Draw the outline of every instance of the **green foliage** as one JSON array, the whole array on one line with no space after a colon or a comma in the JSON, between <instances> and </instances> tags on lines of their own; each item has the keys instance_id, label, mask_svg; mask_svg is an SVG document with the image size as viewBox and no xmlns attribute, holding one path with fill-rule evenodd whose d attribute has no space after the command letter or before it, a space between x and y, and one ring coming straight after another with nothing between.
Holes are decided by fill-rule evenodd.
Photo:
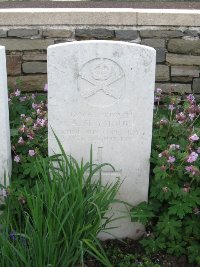
<instances>
[{"instance_id":1,"label":"green foliage","mask_svg":"<svg viewBox=\"0 0 200 267\"><path fill-rule=\"evenodd\" d=\"M146 225L151 218L154 217L153 208L145 202L142 202L134 208L131 213L131 216L133 221L137 221L139 220L142 224Z\"/></svg>"},{"instance_id":2,"label":"green foliage","mask_svg":"<svg viewBox=\"0 0 200 267\"><path fill-rule=\"evenodd\" d=\"M142 202L131 210L132 220L141 222L146 226L147 232L147 236L141 242L148 253L153 253L157 251L166 251L171 254L177 255L186 254L191 262L195 262L200 265L200 226L200 189L199 185L200 179L200 134L200 107L195 101L191 94L185 99L172 95L164 97L158 89L156 95L157 102L155 108L154 116L150 180L149 203ZM9 213L7 213L12 226L9 230L18 229L15 224L20 225L25 232L24 226L27 220L26 213L29 214L24 188L32 190L39 184L41 184L41 178L43 174L43 168L35 168L35 161L37 156L47 157L47 117L46 96L42 95L23 95L17 90L9 94L11 133L13 161L13 170L12 183L6 190L6 207L9 207ZM91 242L86 239L85 243L81 243L81 247L87 243L87 247L93 246ZM93 254L97 255L96 249ZM5 208L3 204L0 208ZM131 259L127 256L127 261ZM21 230L16 230L20 233Z\"/></svg>"},{"instance_id":3,"label":"green foliage","mask_svg":"<svg viewBox=\"0 0 200 267\"><path fill-rule=\"evenodd\" d=\"M199 255L200 249L200 189L199 185L200 179L200 118L200 106L196 102L192 94L183 99L177 96L162 96L161 92L158 88L156 95L157 103L154 116L152 149L151 160L151 175L150 180L149 203L141 203L132 209L131 214L133 221L138 221L145 225L148 231L146 237L141 242L148 253L153 253L157 251L166 251L171 254L178 256L186 254L190 262L195 262L200 265L200 259Z\"/></svg>"},{"instance_id":4,"label":"green foliage","mask_svg":"<svg viewBox=\"0 0 200 267\"><path fill-rule=\"evenodd\" d=\"M57 267L71 267L80 263L84 264L85 253L89 254L96 258L106 267L112 266L96 237L100 231L106 231L109 223L112 218L107 218L106 213L111 203L115 202L115 198L120 185L119 178L112 184L101 185L101 169L105 166L109 166L113 168L110 164L105 164L97 165L92 163L92 150L91 153L90 162L84 163L82 159L80 164L72 157L66 155L58 139L59 146L62 154L46 158L38 157L35 162L35 167L38 174L38 178L33 187L24 186L21 190L21 203L20 207L13 220L13 214L10 204L10 198L14 197L11 192L5 199L5 203L6 207L0 219L0 223L2 227L0 234L0 243L1 247L0 256L0 265L6 267L31 267L35 266L40 267L48 266Z\"/></svg>"},{"instance_id":5,"label":"green foliage","mask_svg":"<svg viewBox=\"0 0 200 267\"><path fill-rule=\"evenodd\" d=\"M115 267L135 267L139 266L144 267L160 267L160 265L156 263L155 263L149 258L146 256L138 254L140 253L135 253L134 251L131 253L127 253L121 250L120 248L111 246L111 247L108 248L107 253L110 260Z\"/></svg>"},{"instance_id":6,"label":"green foliage","mask_svg":"<svg viewBox=\"0 0 200 267\"><path fill-rule=\"evenodd\" d=\"M11 138L13 159L12 174L12 181L20 183L21 185L25 185L29 184L29 186L34 185L37 174L33 164L35 160L35 156L47 156L47 103L45 95L33 94L28 94L22 95L18 88L16 91L10 92L9 97L10 129L11 127Z\"/></svg>"}]
</instances>

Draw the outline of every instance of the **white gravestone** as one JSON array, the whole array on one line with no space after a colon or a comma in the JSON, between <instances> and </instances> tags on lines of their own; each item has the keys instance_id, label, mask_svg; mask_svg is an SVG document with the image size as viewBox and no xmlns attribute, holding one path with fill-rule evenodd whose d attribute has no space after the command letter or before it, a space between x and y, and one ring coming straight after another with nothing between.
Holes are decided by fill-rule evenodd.
<instances>
[{"instance_id":1,"label":"white gravestone","mask_svg":"<svg viewBox=\"0 0 200 267\"><path fill-rule=\"evenodd\" d=\"M7 80L6 64L5 47L1 46L0 47L0 120L1 124L0 131L0 183L4 185L4 177L5 173L7 177L7 184L8 182L8 175L10 175L11 171L11 154L10 135L9 118L8 101Z\"/></svg>"},{"instance_id":2,"label":"white gravestone","mask_svg":"<svg viewBox=\"0 0 200 267\"><path fill-rule=\"evenodd\" d=\"M49 126L55 131L66 151L80 161L82 156L85 160L89 160L89 150L92 143L95 163L107 162L114 165L116 172L111 172L110 168L104 170L103 175L105 181L112 181L120 176L123 181L119 194L119 198L134 205L147 200L149 179L149 162L151 146L153 110L153 100L155 76L155 62L156 54L153 48L123 42L107 41L82 41L55 45L48 47L48 88ZM143 229L141 225L131 222L128 217L112 224L119 227L110 231L115 236L119 238L129 237L136 238L140 236ZM49 131L49 153L58 152L58 147L50 128ZM114 216L123 216L128 214L126 206L117 205ZM105 240L111 236L103 233L99 236Z\"/></svg>"}]
</instances>

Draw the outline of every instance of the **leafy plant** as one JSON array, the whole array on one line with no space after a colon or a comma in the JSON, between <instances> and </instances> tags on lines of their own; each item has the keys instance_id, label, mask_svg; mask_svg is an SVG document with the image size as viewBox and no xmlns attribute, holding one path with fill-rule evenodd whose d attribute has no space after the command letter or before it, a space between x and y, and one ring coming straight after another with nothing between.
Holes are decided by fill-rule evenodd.
<instances>
[{"instance_id":1,"label":"leafy plant","mask_svg":"<svg viewBox=\"0 0 200 267\"><path fill-rule=\"evenodd\" d=\"M12 181L22 185L26 185L33 186L37 177L37 173L33 163L34 163L36 156L47 156L47 128L48 124L47 119L47 104L46 95L36 94L22 94L20 90L16 89L15 91L11 91L9 95L9 103L10 123L11 133L12 153L13 157L12 176Z\"/></svg>"},{"instance_id":2,"label":"leafy plant","mask_svg":"<svg viewBox=\"0 0 200 267\"><path fill-rule=\"evenodd\" d=\"M57 140L61 151L61 155L55 155L49 158L44 158L40 157L36 159L35 166L38 174L38 178L33 187L24 186L21 190L21 196L20 207L13 220L13 214L10 205L9 199L13 197L11 192L5 199L5 203L6 207L0 221L2 228L0 231L0 243L1 247L0 256L0 260L1 266L8 267L31 267L35 266L40 267L48 266L59 267L71 267L80 264L84 265L85 253L89 254L96 258L106 267L112 266L98 240L97 236L100 231L106 231L112 218L108 218L106 214L111 203L115 202L116 195L120 186L120 181L116 178L116 183L103 185L101 182L101 169L105 166L113 167L108 163L97 165L92 163L92 149L90 153L90 161L85 163L82 160L80 164L72 157L66 155L58 139Z\"/></svg>"},{"instance_id":3,"label":"leafy plant","mask_svg":"<svg viewBox=\"0 0 200 267\"><path fill-rule=\"evenodd\" d=\"M117 247L113 241L113 244L110 244L108 248L107 249L107 254L114 267L135 267L139 266L144 267L159 267L161 266L157 263L154 263L150 258L137 252L133 250L132 253L125 251L119 247L119 243Z\"/></svg>"},{"instance_id":4,"label":"leafy plant","mask_svg":"<svg viewBox=\"0 0 200 267\"><path fill-rule=\"evenodd\" d=\"M156 103L154 116L153 133L152 153L151 158L151 175L150 180L149 203L141 203L132 209L132 220L141 222L147 227L147 236L141 242L148 253L164 250L171 254L179 255L186 254L191 262L195 262L200 264L199 251L200 253L200 228L197 226L200 225L200 189L199 185L200 179L200 105L197 104L193 95L189 95L184 99L174 95L167 96L162 94L161 89L157 89L155 97Z\"/></svg>"},{"instance_id":5,"label":"leafy plant","mask_svg":"<svg viewBox=\"0 0 200 267\"><path fill-rule=\"evenodd\" d=\"M199 226L200 222L200 188L199 186L200 178L200 106L196 102L193 95L189 95L184 99L176 95L163 95L160 89L157 89L155 95L155 103L151 160L151 165L149 199L148 203L143 202L132 209L132 220L141 222L147 227L146 236L141 242L148 253L159 251L165 251L169 253L177 255L186 254L191 262L195 262L200 265L200 230ZM13 169L12 184L3 192L6 196L6 207L10 207L7 215L12 223L8 233L16 228L15 224L18 223L21 227L26 221L25 211L28 212L24 189L31 190L41 183L41 178L43 174L43 168L35 169L35 161L38 156L47 157L47 115L46 96L37 94L30 95L24 95L17 89L10 93L10 110L11 134L13 161Z\"/></svg>"}]
</instances>

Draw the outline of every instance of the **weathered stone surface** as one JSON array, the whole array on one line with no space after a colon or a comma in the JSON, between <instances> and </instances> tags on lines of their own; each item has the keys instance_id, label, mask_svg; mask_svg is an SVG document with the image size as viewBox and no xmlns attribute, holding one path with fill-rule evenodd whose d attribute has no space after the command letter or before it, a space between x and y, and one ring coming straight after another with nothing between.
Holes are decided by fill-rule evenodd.
<instances>
[{"instance_id":1,"label":"weathered stone surface","mask_svg":"<svg viewBox=\"0 0 200 267\"><path fill-rule=\"evenodd\" d=\"M174 82L180 82L183 83L181 82L186 83L192 82L193 78L191 77L185 76L181 77L177 76L173 76L175 77L171 77L171 81Z\"/></svg>"},{"instance_id":2,"label":"weathered stone surface","mask_svg":"<svg viewBox=\"0 0 200 267\"><path fill-rule=\"evenodd\" d=\"M115 173L109 168L105 168L102 177L103 183L116 180L116 177L123 177L123 182L119 192L119 198L134 205L148 198L149 162L151 141L155 71L156 54L154 49L126 42L108 41L84 41L52 46L48 48L48 97L49 123L55 131L67 153L73 155L79 162L83 156L84 160L89 160L89 150L92 143L94 163L109 162L115 166ZM112 227L118 224L119 228L110 230L117 238L129 237L137 237L142 233L138 230L144 228L134 223L128 217L112 223ZM59 151L55 137L49 127L49 153ZM125 215L126 209L123 204L116 204L107 216L111 216L114 210L114 216ZM101 232L100 238L104 239L113 237Z\"/></svg>"},{"instance_id":3,"label":"weathered stone surface","mask_svg":"<svg viewBox=\"0 0 200 267\"><path fill-rule=\"evenodd\" d=\"M169 67L165 65L157 65L156 68L156 81L169 81L170 79L169 71Z\"/></svg>"},{"instance_id":4,"label":"weathered stone surface","mask_svg":"<svg viewBox=\"0 0 200 267\"><path fill-rule=\"evenodd\" d=\"M0 29L0 37L7 37L7 31L6 30Z\"/></svg>"},{"instance_id":5,"label":"weathered stone surface","mask_svg":"<svg viewBox=\"0 0 200 267\"><path fill-rule=\"evenodd\" d=\"M141 30L140 32L140 36L143 38L170 38L181 37L183 36L183 32L179 30L154 30L148 29L150 30Z\"/></svg>"},{"instance_id":6,"label":"weathered stone surface","mask_svg":"<svg viewBox=\"0 0 200 267\"><path fill-rule=\"evenodd\" d=\"M11 25L27 25L53 26L58 25L75 25L79 26L86 25L86 26L91 25L92 27L95 25L100 27L105 25L105 27L109 26L118 25L118 26L125 25L137 25L137 13L137 9L132 9L130 8L125 10L120 8L117 9L113 8L64 8L40 8L36 9L32 8L24 9L14 9L11 11L8 9L0 9L0 25L4 26ZM188 26L190 22L187 21ZM190 18L192 16L189 14ZM198 16L196 18L198 21ZM192 18L194 20L193 15Z\"/></svg>"},{"instance_id":7,"label":"weathered stone surface","mask_svg":"<svg viewBox=\"0 0 200 267\"><path fill-rule=\"evenodd\" d=\"M200 94L200 78L195 78L194 80L193 78L193 83L192 88L194 93Z\"/></svg>"},{"instance_id":8,"label":"weathered stone surface","mask_svg":"<svg viewBox=\"0 0 200 267\"><path fill-rule=\"evenodd\" d=\"M182 54L187 54L200 55L200 40L196 40L190 39L192 40L176 39L170 39L168 43L168 51L170 52Z\"/></svg>"},{"instance_id":9,"label":"weathered stone surface","mask_svg":"<svg viewBox=\"0 0 200 267\"><path fill-rule=\"evenodd\" d=\"M28 74L37 73L47 73L47 63L45 62L26 62L22 64L22 68L24 73L30 73Z\"/></svg>"},{"instance_id":10,"label":"weathered stone surface","mask_svg":"<svg viewBox=\"0 0 200 267\"><path fill-rule=\"evenodd\" d=\"M200 102L200 94L194 94L195 98L195 99L199 104Z\"/></svg>"},{"instance_id":11,"label":"weathered stone surface","mask_svg":"<svg viewBox=\"0 0 200 267\"><path fill-rule=\"evenodd\" d=\"M47 76L45 75L25 75L27 76L9 77L8 78L8 85L12 88L16 87L17 83L17 79L19 79L21 83L20 86L20 90L25 91L42 91L44 90L44 86L47 82Z\"/></svg>"},{"instance_id":12,"label":"weathered stone surface","mask_svg":"<svg viewBox=\"0 0 200 267\"><path fill-rule=\"evenodd\" d=\"M137 25L141 25L142 26L147 25L152 26L188 26L199 26L200 24L199 10L195 11L191 10L177 9L172 10L168 9L169 10L157 9L150 9L152 10L147 9L139 10L135 9L136 13L137 11ZM178 0L180 1L175 1L177 2L184 2L184 0ZM158 2L156 1L158 0L154 1L151 0L151 2ZM191 1L188 2L192 2L192 0Z\"/></svg>"},{"instance_id":13,"label":"weathered stone surface","mask_svg":"<svg viewBox=\"0 0 200 267\"><path fill-rule=\"evenodd\" d=\"M4 185L4 175L6 175L7 179L6 183L8 184L9 180L7 176L11 174L11 152L10 137L9 116L8 101L7 82L6 63L5 48L1 46L0 47L0 120L1 124L0 131L0 183Z\"/></svg>"},{"instance_id":14,"label":"weathered stone surface","mask_svg":"<svg viewBox=\"0 0 200 267\"><path fill-rule=\"evenodd\" d=\"M2 38L4 39L0 39L0 44L6 47L6 50L10 50L12 51L17 50L15 51L32 50L40 50L45 49L50 45L54 44L54 41L49 39L42 40L38 39L37 40L23 39L15 39L11 38L7 39Z\"/></svg>"},{"instance_id":15,"label":"weathered stone surface","mask_svg":"<svg viewBox=\"0 0 200 267\"><path fill-rule=\"evenodd\" d=\"M141 43L142 45L146 45L154 48L164 48L166 47L165 40L163 39L142 39Z\"/></svg>"},{"instance_id":16,"label":"weathered stone surface","mask_svg":"<svg viewBox=\"0 0 200 267\"><path fill-rule=\"evenodd\" d=\"M37 36L39 32L37 29L25 29L15 28L17 29L12 29L8 30L8 36L11 37L22 37L20 38L26 37Z\"/></svg>"},{"instance_id":17,"label":"weathered stone surface","mask_svg":"<svg viewBox=\"0 0 200 267\"><path fill-rule=\"evenodd\" d=\"M23 55L23 60L26 61L46 61L47 59L47 55L44 51L43 53L41 52L42 53L35 52L29 51L31 52L25 51Z\"/></svg>"},{"instance_id":18,"label":"weathered stone surface","mask_svg":"<svg viewBox=\"0 0 200 267\"><path fill-rule=\"evenodd\" d=\"M174 92L181 94L187 93L191 93L192 92L191 90L191 86L190 84L186 84L170 83L156 83L156 88L160 88L164 91L163 92L167 93Z\"/></svg>"},{"instance_id":19,"label":"weathered stone surface","mask_svg":"<svg viewBox=\"0 0 200 267\"><path fill-rule=\"evenodd\" d=\"M67 38L71 38L73 34L73 31L64 29L52 29L51 28L43 30L43 36L45 37L52 38L59 37L57 38L61 37L60 38L64 37Z\"/></svg>"},{"instance_id":20,"label":"weathered stone surface","mask_svg":"<svg viewBox=\"0 0 200 267\"><path fill-rule=\"evenodd\" d=\"M196 56L188 55L177 54L167 53L166 56L166 61L171 65L188 65L190 66L195 65L199 65L200 67L200 56Z\"/></svg>"},{"instance_id":21,"label":"weathered stone surface","mask_svg":"<svg viewBox=\"0 0 200 267\"><path fill-rule=\"evenodd\" d=\"M138 32L135 30L115 30L115 36L117 40L133 40L137 39L138 35Z\"/></svg>"},{"instance_id":22,"label":"weathered stone surface","mask_svg":"<svg viewBox=\"0 0 200 267\"><path fill-rule=\"evenodd\" d=\"M10 76L16 75L20 75L21 73L21 69L22 59L21 55L7 55L6 59L7 67L7 71L8 75L12 75Z\"/></svg>"},{"instance_id":23,"label":"weathered stone surface","mask_svg":"<svg viewBox=\"0 0 200 267\"><path fill-rule=\"evenodd\" d=\"M200 69L198 66L172 66L171 69L171 76L182 76L195 77L199 77Z\"/></svg>"},{"instance_id":24,"label":"weathered stone surface","mask_svg":"<svg viewBox=\"0 0 200 267\"><path fill-rule=\"evenodd\" d=\"M165 62L166 58L166 49L164 48L155 48L156 52L156 62L159 63Z\"/></svg>"},{"instance_id":25,"label":"weathered stone surface","mask_svg":"<svg viewBox=\"0 0 200 267\"><path fill-rule=\"evenodd\" d=\"M88 39L92 38L97 39L109 39L114 37L114 30L112 30L99 28L97 29L76 29L75 32L75 36L79 39Z\"/></svg>"},{"instance_id":26,"label":"weathered stone surface","mask_svg":"<svg viewBox=\"0 0 200 267\"><path fill-rule=\"evenodd\" d=\"M55 41L54 39L54 44L57 44L69 42L77 41L78 40L70 39L56 39Z\"/></svg>"},{"instance_id":27,"label":"weathered stone surface","mask_svg":"<svg viewBox=\"0 0 200 267\"><path fill-rule=\"evenodd\" d=\"M198 31L194 30L188 30L190 29L184 31L184 35L187 36L198 37Z\"/></svg>"}]
</instances>

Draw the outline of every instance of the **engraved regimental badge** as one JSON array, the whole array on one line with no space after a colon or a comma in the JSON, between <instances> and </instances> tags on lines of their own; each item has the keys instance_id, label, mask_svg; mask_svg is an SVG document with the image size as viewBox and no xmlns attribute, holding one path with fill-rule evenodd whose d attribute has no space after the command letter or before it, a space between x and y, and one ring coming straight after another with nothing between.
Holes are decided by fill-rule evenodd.
<instances>
[{"instance_id":1,"label":"engraved regimental badge","mask_svg":"<svg viewBox=\"0 0 200 267\"><path fill-rule=\"evenodd\" d=\"M89 104L93 106L105 107L113 104L121 98L123 93L125 89L125 76L123 71L121 67L117 63L112 60L105 58L96 58L84 64L79 73L78 83L78 87L80 94L85 100Z\"/></svg>"}]
</instances>

